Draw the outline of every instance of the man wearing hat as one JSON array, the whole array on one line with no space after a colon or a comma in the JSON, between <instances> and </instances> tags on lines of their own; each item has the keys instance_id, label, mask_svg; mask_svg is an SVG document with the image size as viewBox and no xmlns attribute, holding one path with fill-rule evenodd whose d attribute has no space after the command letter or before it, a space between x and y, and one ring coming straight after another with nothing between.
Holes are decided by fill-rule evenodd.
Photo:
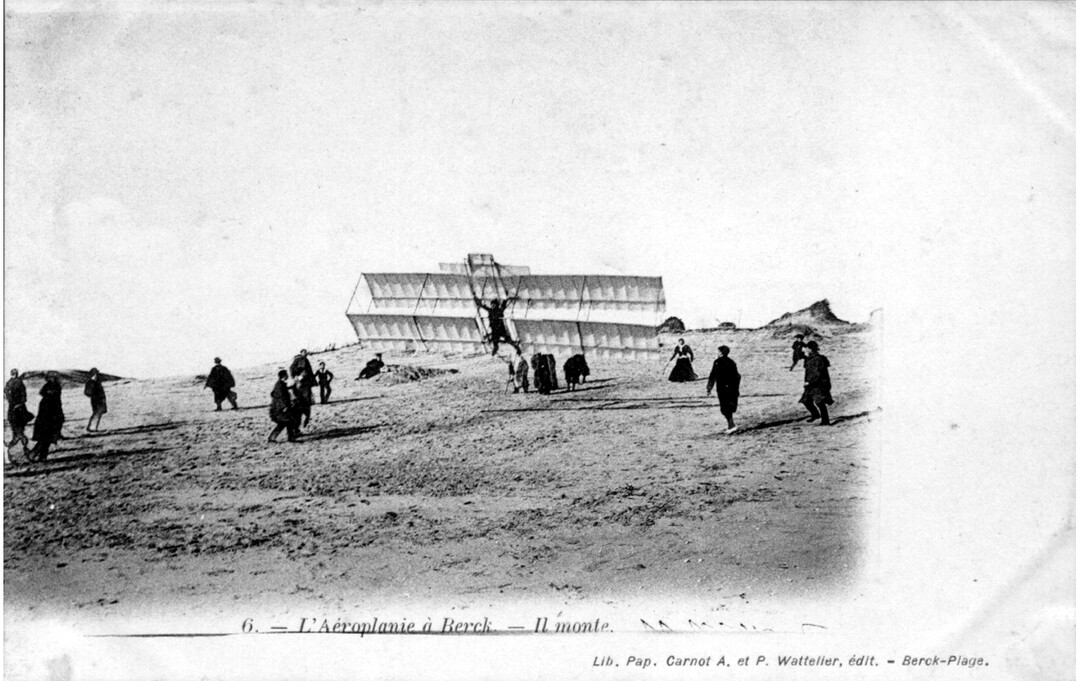
<instances>
[{"instance_id":1,"label":"man wearing hat","mask_svg":"<svg viewBox=\"0 0 1080 681\"><path fill-rule=\"evenodd\" d=\"M831 393L831 381L828 369L830 365L829 360L819 353L819 347L816 341L811 341L806 344L805 350L806 356L804 363L804 391L800 400L811 414L807 421L812 422L820 418L820 425L827 426L831 423L829 417L827 406L833 404Z\"/></svg>"},{"instance_id":2,"label":"man wearing hat","mask_svg":"<svg viewBox=\"0 0 1080 681\"><path fill-rule=\"evenodd\" d=\"M213 392L216 407L216 411L222 411L222 401L228 400L234 410L238 409L236 393L232 389L235 385L235 381L230 371L222 363L220 358L214 357L214 365L207 378L204 388L210 388Z\"/></svg>"},{"instance_id":3,"label":"man wearing hat","mask_svg":"<svg viewBox=\"0 0 1080 681\"><path fill-rule=\"evenodd\" d=\"M793 371L798 362L803 359L803 349L805 345L803 341L804 335L802 334L796 334L795 340L792 345L792 364L788 371Z\"/></svg>"}]
</instances>

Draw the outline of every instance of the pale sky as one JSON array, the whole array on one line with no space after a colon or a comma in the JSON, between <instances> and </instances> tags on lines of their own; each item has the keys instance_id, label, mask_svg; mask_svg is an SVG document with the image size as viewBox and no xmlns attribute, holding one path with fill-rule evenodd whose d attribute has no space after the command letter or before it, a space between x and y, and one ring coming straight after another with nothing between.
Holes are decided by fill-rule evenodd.
<instances>
[{"instance_id":1,"label":"pale sky","mask_svg":"<svg viewBox=\"0 0 1080 681\"><path fill-rule=\"evenodd\" d=\"M920 287L954 302L998 284L1036 273L1053 277L1037 291L1055 291L1073 281L1075 190L1075 8L1068 3L589 4L519 3L373 4L358 8L334 3L156 3L157 12L98 2L105 10L62 13L8 2L5 41L5 366L23 369L98 367L105 372L138 377L206 372L216 354L233 366L288 359L298 350L356 338L343 313L361 271L427 271L476 251L544 273L612 273L663 276L669 313L696 327L732 320L751 327L826 297L840 317L854 321Z\"/></svg>"}]
</instances>

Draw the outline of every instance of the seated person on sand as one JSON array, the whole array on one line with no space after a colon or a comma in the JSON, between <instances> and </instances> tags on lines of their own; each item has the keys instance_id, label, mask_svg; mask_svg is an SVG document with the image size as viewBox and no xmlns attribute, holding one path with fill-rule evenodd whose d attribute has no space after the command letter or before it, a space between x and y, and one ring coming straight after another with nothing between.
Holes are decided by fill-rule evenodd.
<instances>
[{"instance_id":1,"label":"seated person on sand","mask_svg":"<svg viewBox=\"0 0 1080 681\"><path fill-rule=\"evenodd\" d=\"M382 353L377 351L375 358L367 362L365 366L361 371L357 378L360 379L367 379L379 374L385 365L382 359Z\"/></svg>"}]
</instances>

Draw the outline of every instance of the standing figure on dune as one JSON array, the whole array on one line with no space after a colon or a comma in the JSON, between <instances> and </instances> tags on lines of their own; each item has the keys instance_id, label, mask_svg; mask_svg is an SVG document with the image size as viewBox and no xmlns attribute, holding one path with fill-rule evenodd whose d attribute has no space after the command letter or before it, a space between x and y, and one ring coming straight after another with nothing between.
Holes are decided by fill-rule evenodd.
<instances>
[{"instance_id":1,"label":"standing figure on dune","mask_svg":"<svg viewBox=\"0 0 1080 681\"><path fill-rule=\"evenodd\" d=\"M792 371L804 357L804 352L803 350L806 344L803 342L804 336L803 334L796 334L795 339L792 345L792 364L788 371Z\"/></svg>"},{"instance_id":2,"label":"standing figure on dune","mask_svg":"<svg viewBox=\"0 0 1080 681\"><path fill-rule=\"evenodd\" d=\"M820 425L827 426L831 424L829 417L827 406L833 404L833 399L831 395L831 381L828 369L830 365L829 360L819 353L819 347L816 341L809 341L805 347L806 358L804 362L804 391L800 400L806 407L810 414L807 422L812 422L820 418Z\"/></svg>"},{"instance_id":3,"label":"standing figure on dune","mask_svg":"<svg viewBox=\"0 0 1080 681\"><path fill-rule=\"evenodd\" d=\"M302 378L298 376L291 379L289 384L291 391L291 397L292 401L291 408L291 420L298 433L301 426L305 427L310 423L310 419L313 394L310 388L304 386Z\"/></svg>"},{"instance_id":4,"label":"standing figure on dune","mask_svg":"<svg viewBox=\"0 0 1080 681\"><path fill-rule=\"evenodd\" d=\"M277 437L283 430L287 430L287 439L291 442L296 441L297 431L292 410L292 401L290 395L290 389L287 382L288 372L283 369L278 372L278 379L271 393L271 401L269 413L271 420L276 424L270 435L268 441L275 442Z\"/></svg>"},{"instance_id":5,"label":"standing figure on dune","mask_svg":"<svg viewBox=\"0 0 1080 681\"><path fill-rule=\"evenodd\" d=\"M514 394L522 390L525 394L529 392L529 363L522 354L520 348L517 348L510 367L514 390Z\"/></svg>"},{"instance_id":6,"label":"standing figure on dune","mask_svg":"<svg viewBox=\"0 0 1080 681\"><path fill-rule=\"evenodd\" d=\"M694 357L691 347L685 344L684 339L680 338L676 347L673 352L672 357L668 360L675 359L676 363L669 376L669 381L674 382L687 382L696 380L697 376L694 371L692 364Z\"/></svg>"},{"instance_id":7,"label":"standing figure on dune","mask_svg":"<svg viewBox=\"0 0 1080 681\"><path fill-rule=\"evenodd\" d=\"M237 397L234 391L235 381L229 369L223 365L220 357L214 357L214 366L209 373L204 388L210 388L213 393L213 398L216 404L216 411L222 411L222 401L228 400L233 410L237 410Z\"/></svg>"},{"instance_id":8,"label":"standing figure on dune","mask_svg":"<svg viewBox=\"0 0 1080 681\"><path fill-rule=\"evenodd\" d=\"M320 403L324 404L328 403L332 390L331 383L334 377L333 373L326 369L325 362L319 362L319 368L315 373L316 380L320 389Z\"/></svg>"},{"instance_id":9,"label":"standing figure on dune","mask_svg":"<svg viewBox=\"0 0 1080 681\"><path fill-rule=\"evenodd\" d=\"M58 374L51 370L46 376L46 381L39 393L41 397L37 418L34 425L33 438L36 444L29 454L31 460L44 462L47 458L51 445L61 439L62 426L65 420L61 401L62 389Z\"/></svg>"},{"instance_id":10,"label":"standing figure on dune","mask_svg":"<svg viewBox=\"0 0 1080 681\"><path fill-rule=\"evenodd\" d=\"M568 359L564 364L564 374L568 390L572 391L575 390L578 383L584 383L586 377L591 373L584 354L575 354Z\"/></svg>"},{"instance_id":11,"label":"standing figure on dune","mask_svg":"<svg viewBox=\"0 0 1080 681\"><path fill-rule=\"evenodd\" d=\"M302 349L299 354L295 356L290 367L290 374L296 381L294 393L300 396L302 412L305 427L310 421L310 407L314 401L313 388L316 383L316 379L310 362L307 358L307 349Z\"/></svg>"},{"instance_id":12,"label":"standing figure on dune","mask_svg":"<svg viewBox=\"0 0 1080 681\"><path fill-rule=\"evenodd\" d=\"M538 353L534 353L531 362L533 373L534 386L539 394L545 395L550 394L552 387L551 364L548 360L549 355Z\"/></svg>"},{"instance_id":13,"label":"standing figure on dune","mask_svg":"<svg viewBox=\"0 0 1080 681\"><path fill-rule=\"evenodd\" d=\"M25 433L25 427L33 419L33 415L26 409L27 393L25 385L17 369L12 369L9 381L5 384L4 393L5 398L8 402L7 419L12 431L13 438L6 446L11 447L17 442L21 442L25 450L28 443L28 439Z\"/></svg>"},{"instance_id":14,"label":"standing figure on dune","mask_svg":"<svg viewBox=\"0 0 1080 681\"><path fill-rule=\"evenodd\" d=\"M89 377L84 387L84 395L90 398L91 408L92 412L86 428L87 432L91 432L100 431L100 425L101 417L108 412L106 396L98 370L95 368L90 368ZM97 429L92 428L96 416L97 422Z\"/></svg>"},{"instance_id":15,"label":"standing figure on dune","mask_svg":"<svg viewBox=\"0 0 1080 681\"><path fill-rule=\"evenodd\" d=\"M706 395L710 394L715 385L721 412L725 418L728 426L726 433L731 434L737 430L732 416L737 410L741 377L738 371L736 363L728 356L730 351L729 346L723 345L718 348L719 356L714 362L707 384Z\"/></svg>"}]
</instances>

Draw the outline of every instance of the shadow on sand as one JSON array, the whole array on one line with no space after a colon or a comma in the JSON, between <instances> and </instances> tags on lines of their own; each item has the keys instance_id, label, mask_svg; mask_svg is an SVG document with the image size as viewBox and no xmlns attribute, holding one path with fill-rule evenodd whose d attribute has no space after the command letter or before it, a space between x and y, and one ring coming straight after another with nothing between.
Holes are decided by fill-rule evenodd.
<instances>
[{"instance_id":1,"label":"shadow on sand","mask_svg":"<svg viewBox=\"0 0 1080 681\"><path fill-rule=\"evenodd\" d=\"M85 465L77 465L81 462L106 463L124 458L145 454L153 454L168 451L169 448L157 447L144 448L122 451L108 451L96 454L90 453L75 453L65 456L60 452L52 452L47 462L27 463L17 464L5 471L5 477L11 478L24 477L33 477L66 471L85 468Z\"/></svg>"},{"instance_id":2,"label":"shadow on sand","mask_svg":"<svg viewBox=\"0 0 1080 681\"><path fill-rule=\"evenodd\" d=\"M566 397L562 399L551 399L552 406L543 407L499 408L482 410L482 413L519 412L576 411L584 411L603 410L607 411L644 409L661 410L686 409L706 409L715 408L714 404L701 398L640 398L636 399L592 398L575 399ZM558 406L561 404L587 403L581 406Z\"/></svg>"},{"instance_id":3,"label":"shadow on sand","mask_svg":"<svg viewBox=\"0 0 1080 681\"><path fill-rule=\"evenodd\" d=\"M806 414L802 414L797 417L767 422L745 428L739 430L750 431L770 428L802 422L811 423L806 420L810 417ZM880 411L880 407L876 410L869 410L853 414L836 416L832 416L830 420L832 425L834 425L859 418L871 416L876 411Z\"/></svg>"},{"instance_id":4,"label":"shadow on sand","mask_svg":"<svg viewBox=\"0 0 1080 681\"><path fill-rule=\"evenodd\" d=\"M316 408L348 403L379 399L379 395L366 396L343 399L332 399L325 405L320 403L317 397L312 406ZM271 404L267 403L265 404L240 407L236 411L264 410L268 410ZM222 411L233 411L230 409L225 409ZM216 410L209 410L212 412Z\"/></svg>"},{"instance_id":5,"label":"shadow on sand","mask_svg":"<svg viewBox=\"0 0 1080 681\"><path fill-rule=\"evenodd\" d=\"M128 435L152 433L175 430L182 426L190 424L190 421L177 421L155 424L150 424L121 428L110 429L110 428L92 432L83 432L76 436L72 437L66 437L65 440L72 440L95 439L112 435Z\"/></svg>"},{"instance_id":6,"label":"shadow on sand","mask_svg":"<svg viewBox=\"0 0 1080 681\"><path fill-rule=\"evenodd\" d=\"M358 436L378 429L382 427L381 425L368 425L364 426L357 426L334 428L329 430L310 433L310 434L301 434L299 442L308 442Z\"/></svg>"}]
</instances>

